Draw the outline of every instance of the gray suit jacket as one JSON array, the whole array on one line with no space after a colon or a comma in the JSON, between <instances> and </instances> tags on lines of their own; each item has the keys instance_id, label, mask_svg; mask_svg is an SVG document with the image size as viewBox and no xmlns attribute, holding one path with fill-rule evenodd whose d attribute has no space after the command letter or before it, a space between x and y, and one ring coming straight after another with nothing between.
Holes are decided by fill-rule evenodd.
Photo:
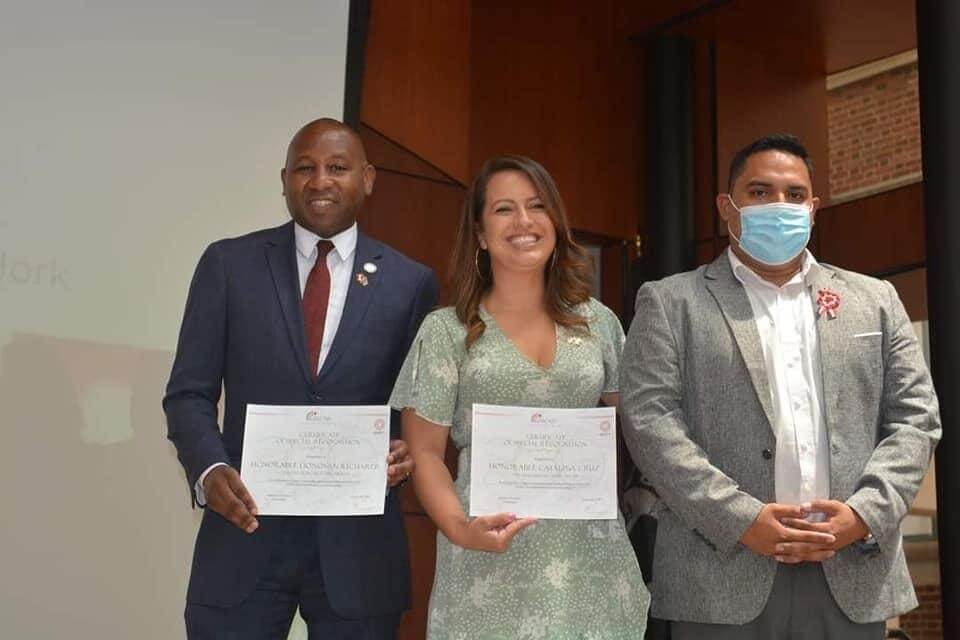
<instances>
[{"instance_id":1,"label":"gray suit jacket","mask_svg":"<svg viewBox=\"0 0 960 640\"><path fill-rule=\"evenodd\" d=\"M765 503L775 502L772 400L758 333L749 300L725 254L708 266L644 285L638 293L635 316L624 350L620 386L625 436L634 460L660 493L659 527L655 546L652 614L661 618L705 623L744 624L761 613L771 590L777 562L749 550L738 542ZM822 564L832 593L842 610L855 622L879 621L914 608L917 602L907 570L898 526L915 497L940 434L939 410L931 379L902 304L890 283L819 264L809 271L806 281L814 296L823 287L838 293L841 301L836 318L817 318L826 425L829 438L831 499L845 501L862 517L879 544L872 554L853 545Z\"/></svg>"}]
</instances>

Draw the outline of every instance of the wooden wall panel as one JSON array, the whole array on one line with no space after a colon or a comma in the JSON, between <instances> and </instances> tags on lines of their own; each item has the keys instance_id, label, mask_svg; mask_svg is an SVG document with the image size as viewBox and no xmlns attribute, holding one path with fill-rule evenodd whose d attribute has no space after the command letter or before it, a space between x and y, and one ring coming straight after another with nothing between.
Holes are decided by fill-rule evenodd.
<instances>
[{"instance_id":1,"label":"wooden wall panel","mask_svg":"<svg viewBox=\"0 0 960 640\"><path fill-rule=\"evenodd\" d=\"M464 187L417 153L405 148L365 123L359 128L369 159L378 169L373 193L366 202L359 224L364 231L435 270L441 282L441 306L449 301L447 277L450 249L454 241L459 212L465 192ZM436 529L415 497L410 485L402 489L401 498L410 554L412 577L412 609L404 614L398 633L399 640L420 640L425 636L427 607L434 574ZM456 451L448 446L447 461L453 475L456 466Z\"/></svg>"},{"instance_id":2,"label":"wooden wall panel","mask_svg":"<svg viewBox=\"0 0 960 640\"><path fill-rule=\"evenodd\" d=\"M619 3L617 19L630 33L644 37L654 31L662 30L664 26L675 21L680 17L693 15L705 5L710 4L705 0L671 0L667 2L623 2Z\"/></svg>"},{"instance_id":3,"label":"wooden wall panel","mask_svg":"<svg viewBox=\"0 0 960 640\"><path fill-rule=\"evenodd\" d=\"M816 222L820 244L818 258L833 265L868 274L881 274L925 263L925 231L922 184L918 183L888 192L822 209L817 215Z\"/></svg>"},{"instance_id":4,"label":"wooden wall panel","mask_svg":"<svg viewBox=\"0 0 960 640\"><path fill-rule=\"evenodd\" d=\"M619 241L601 249L601 301L615 313L618 317L623 318L625 309L624 288L626 284L623 273L625 261L632 260L633 256L629 244L625 241Z\"/></svg>"},{"instance_id":5,"label":"wooden wall panel","mask_svg":"<svg viewBox=\"0 0 960 640\"><path fill-rule=\"evenodd\" d=\"M614 0L597 0L588 4L578 0L539 1L518 3L490 0L475 0L471 14L472 66L470 158L473 171L488 157L507 152L529 155L544 164L557 181L575 228L615 238L633 238L639 213L639 194L635 188L639 149L636 109L640 73L637 53L616 24L617 4Z\"/></svg>"},{"instance_id":6,"label":"wooden wall panel","mask_svg":"<svg viewBox=\"0 0 960 640\"><path fill-rule=\"evenodd\" d=\"M915 3L904 0L813 0L772 2L768 0L737 0L700 13L691 19L675 23L674 31L705 39L725 40L731 43L750 43L754 48L762 49L765 57L773 64L786 65L825 75L916 48ZM690 2L660 3L671 6L659 14L670 13L668 20L691 8ZM789 28L777 28L775 33L758 30L758 25L789 25ZM637 13L646 14L654 11L645 3L635 3L640 9ZM642 32L643 20L635 20Z\"/></svg>"},{"instance_id":7,"label":"wooden wall panel","mask_svg":"<svg viewBox=\"0 0 960 640\"><path fill-rule=\"evenodd\" d=\"M455 179L417 155L388 138L365 123L361 123L360 132L369 160L377 167L378 171L382 170L454 184L460 184Z\"/></svg>"},{"instance_id":8,"label":"wooden wall panel","mask_svg":"<svg viewBox=\"0 0 960 640\"><path fill-rule=\"evenodd\" d=\"M916 25L916 3L897 0L818 0L820 21L819 30L822 35L824 66L825 73L833 73L915 48L917 44Z\"/></svg>"},{"instance_id":9,"label":"wooden wall panel","mask_svg":"<svg viewBox=\"0 0 960 640\"><path fill-rule=\"evenodd\" d=\"M470 103L469 53L470 31L470 0L374 0L371 5L361 112L361 120L464 184L469 178L468 144Z\"/></svg>"},{"instance_id":10,"label":"wooden wall panel","mask_svg":"<svg viewBox=\"0 0 960 640\"><path fill-rule=\"evenodd\" d=\"M826 200L828 196L828 135L825 80L822 73L792 69L779 62L773 62L764 54L722 41L717 43L717 158L720 189L725 191L729 162L735 152L755 139L773 132L788 132L798 136L810 152L815 168L813 182L815 194Z\"/></svg>"},{"instance_id":11,"label":"wooden wall panel","mask_svg":"<svg viewBox=\"0 0 960 640\"><path fill-rule=\"evenodd\" d=\"M694 129L693 133L694 155L694 200L696 237L699 242L713 238L715 234L715 219L717 215L715 204L717 167L715 155L716 129L715 97L713 84L715 67L711 43L706 41L695 42L694 67Z\"/></svg>"},{"instance_id":12,"label":"wooden wall panel","mask_svg":"<svg viewBox=\"0 0 960 640\"><path fill-rule=\"evenodd\" d=\"M911 321L926 321L929 317L928 310L927 285L927 271L924 267L903 272L886 278L894 285L904 305L906 311Z\"/></svg>"},{"instance_id":13,"label":"wooden wall panel","mask_svg":"<svg viewBox=\"0 0 960 640\"><path fill-rule=\"evenodd\" d=\"M398 640L422 640L425 636L429 598L432 587L436 560L436 528L426 515L413 515L408 513L403 517L409 543L411 571L411 583L412 606L403 616L398 633Z\"/></svg>"},{"instance_id":14,"label":"wooden wall panel","mask_svg":"<svg viewBox=\"0 0 960 640\"><path fill-rule=\"evenodd\" d=\"M698 266L711 263L715 258L717 254L715 249L713 237L706 240L698 242L696 246L696 260Z\"/></svg>"},{"instance_id":15,"label":"wooden wall panel","mask_svg":"<svg viewBox=\"0 0 960 640\"><path fill-rule=\"evenodd\" d=\"M381 169L378 173L373 194L368 200L360 220L360 226L366 232L436 271L441 284L441 303L449 301L447 272L451 248L455 238L459 212L463 199L464 190L461 186L403 174Z\"/></svg>"}]
</instances>

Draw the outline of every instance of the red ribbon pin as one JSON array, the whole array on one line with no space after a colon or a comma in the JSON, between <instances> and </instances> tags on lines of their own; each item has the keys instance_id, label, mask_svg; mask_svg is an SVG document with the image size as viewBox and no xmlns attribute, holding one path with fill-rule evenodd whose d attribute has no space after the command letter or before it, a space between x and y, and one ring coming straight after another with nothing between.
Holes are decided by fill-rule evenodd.
<instances>
[{"instance_id":1,"label":"red ribbon pin","mask_svg":"<svg viewBox=\"0 0 960 640\"><path fill-rule=\"evenodd\" d=\"M836 318L840 304L840 297L836 292L825 288L818 291L817 300L817 310L819 317L825 315L830 319Z\"/></svg>"}]
</instances>

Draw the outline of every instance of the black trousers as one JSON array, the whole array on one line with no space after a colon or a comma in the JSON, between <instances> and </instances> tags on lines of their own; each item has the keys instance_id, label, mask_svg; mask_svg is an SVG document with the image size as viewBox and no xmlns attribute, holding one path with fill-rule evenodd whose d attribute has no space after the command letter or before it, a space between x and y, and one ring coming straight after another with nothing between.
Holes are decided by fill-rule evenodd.
<instances>
[{"instance_id":1,"label":"black trousers","mask_svg":"<svg viewBox=\"0 0 960 640\"><path fill-rule=\"evenodd\" d=\"M244 601L234 607L216 607L188 603L184 614L188 640L286 640L297 608L307 624L310 640L394 640L400 614L375 618L345 619L333 612L326 597L316 546L315 526L310 518L287 517L272 537L268 572L261 577L253 593Z\"/></svg>"}]
</instances>

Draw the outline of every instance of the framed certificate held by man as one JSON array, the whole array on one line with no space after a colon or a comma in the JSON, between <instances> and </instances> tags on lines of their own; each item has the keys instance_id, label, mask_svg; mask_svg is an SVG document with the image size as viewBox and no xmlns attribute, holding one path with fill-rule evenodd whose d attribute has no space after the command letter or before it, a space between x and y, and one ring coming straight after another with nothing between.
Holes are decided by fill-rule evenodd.
<instances>
[{"instance_id":1,"label":"framed certificate held by man","mask_svg":"<svg viewBox=\"0 0 960 640\"><path fill-rule=\"evenodd\" d=\"M257 504L259 515L328 516L337 515L383 515L387 479L390 409L386 406L283 406L250 404L247 408L240 475Z\"/></svg>"},{"instance_id":2,"label":"framed certificate held by man","mask_svg":"<svg viewBox=\"0 0 960 640\"><path fill-rule=\"evenodd\" d=\"M474 404L471 445L470 516L507 512L523 517L536 517L546 519L616 519L617 515L615 408L567 409L520 407Z\"/></svg>"}]
</instances>

